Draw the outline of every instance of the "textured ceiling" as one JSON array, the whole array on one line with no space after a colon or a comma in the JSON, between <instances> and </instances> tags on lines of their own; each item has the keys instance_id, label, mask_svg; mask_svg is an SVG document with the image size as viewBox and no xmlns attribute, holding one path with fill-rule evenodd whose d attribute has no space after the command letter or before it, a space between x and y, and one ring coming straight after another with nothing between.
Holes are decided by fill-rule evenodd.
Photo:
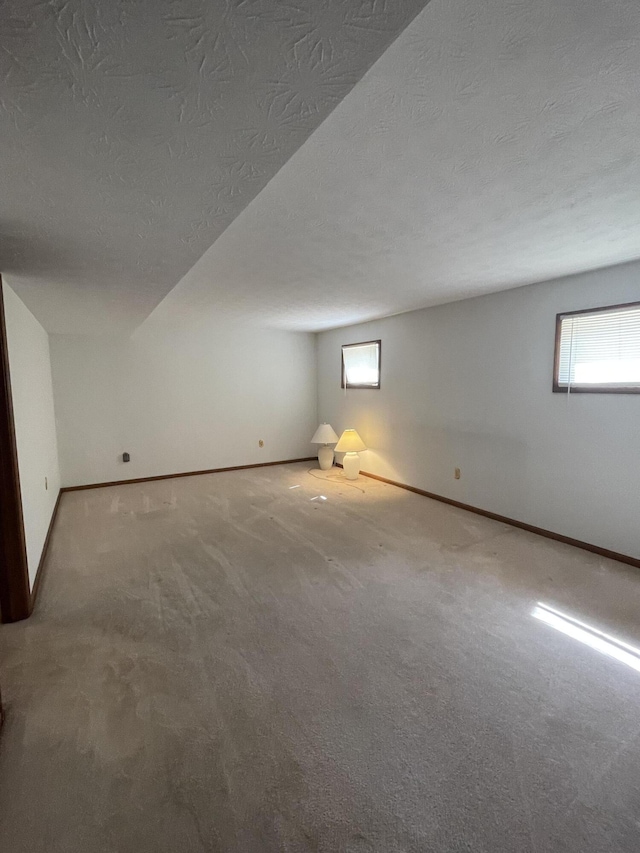
<instances>
[{"instance_id":1,"label":"textured ceiling","mask_svg":"<svg viewBox=\"0 0 640 853\"><path fill-rule=\"evenodd\" d=\"M151 317L170 317L170 307L242 314L286 328L317 330L616 263L640 257L640 8L639 0L482 0L433 0L253 202L240 215Z\"/></svg>"},{"instance_id":2,"label":"textured ceiling","mask_svg":"<svg viewBox=\"0 0 640 853\"><path fill-rule=\"evenodd\" d=\"M93 332L136 327L275 174L425 4L424 0L95 0L1 0L0 11L0 270L46 327L53 332Z\"/></svg>"}]
</instances>

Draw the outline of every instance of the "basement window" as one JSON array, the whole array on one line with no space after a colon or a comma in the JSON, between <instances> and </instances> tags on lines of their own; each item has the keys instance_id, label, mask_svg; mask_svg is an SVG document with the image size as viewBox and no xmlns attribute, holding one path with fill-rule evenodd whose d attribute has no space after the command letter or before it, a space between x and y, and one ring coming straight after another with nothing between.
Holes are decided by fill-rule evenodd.
<instances>
[{"instance_id":1,"label":"basement window","mask_svg":"<svg viewBox=\"0 0 640 853\"><path fill-rule=\"evenodd\" d=\"M381 340L376 340L346 345L342 346L341 388L370 389L380 389L380 381Z\"/></svg>"},{"instance_id":2,"label":"basement window","mask_svg":"<svg viewBox=\"0 0 640 853\"><path fill-rule=\"evenodd\" d=\"M557 315L553 392L627 393L640 393L640 302L626 304Z\"/></svg>"}]
</instances>

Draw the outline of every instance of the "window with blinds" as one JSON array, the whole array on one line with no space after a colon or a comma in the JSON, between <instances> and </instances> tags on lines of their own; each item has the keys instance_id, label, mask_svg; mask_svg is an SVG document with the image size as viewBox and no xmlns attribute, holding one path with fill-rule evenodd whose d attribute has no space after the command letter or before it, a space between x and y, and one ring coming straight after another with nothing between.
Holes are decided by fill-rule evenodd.
<instances>
[{"instance_id":1,"label":"window with blinds","mask_svg":"<svg viewBox=\"0 0 640 853\"><path fill-rule=\"evenodd\" d=\"M640 393L640 302L585 311L557 315L555 363L553 390L559 392L587 392Z\"/></svg>"},{"instance_id":2,"label":"window with blinds","mask_svg":"<svg viewBox=\"0 0 640 853\"><path fill-rule=\"evenodd\" d=\"M343 388L380 389L380 375L381 341L376 340L342 346L342 380L341 384Z\"/></svg>"}]
</instances>

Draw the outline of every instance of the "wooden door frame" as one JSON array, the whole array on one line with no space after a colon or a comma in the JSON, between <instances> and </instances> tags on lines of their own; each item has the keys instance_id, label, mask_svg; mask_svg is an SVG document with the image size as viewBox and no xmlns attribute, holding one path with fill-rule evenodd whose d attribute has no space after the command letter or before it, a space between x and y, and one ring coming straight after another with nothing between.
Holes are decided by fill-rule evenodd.
<instances>
[{"instance_id":1,"label":"wooden door frame","mask_svg":"<svg viewBox=\"0 0 640 853\"><path fill-rule=\"evenodd\" d=\"M0 617L3 623L18 621L27 618L31 611L30 589L19 473L11 387L9 360L4 307L4 292L0 275Z\"/></svg>"}]
</instances>

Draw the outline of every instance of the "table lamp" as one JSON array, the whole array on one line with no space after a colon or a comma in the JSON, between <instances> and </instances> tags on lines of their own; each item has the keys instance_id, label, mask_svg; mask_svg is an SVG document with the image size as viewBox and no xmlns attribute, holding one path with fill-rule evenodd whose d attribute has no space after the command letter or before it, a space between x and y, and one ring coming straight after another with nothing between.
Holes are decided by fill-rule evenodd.
<instances>
[{"instance_id":1,"label":"table lamp","mask_svg":"<svg viewBox=\"0 0 640 853\"><path fill-rule=\"evenodd\" d=\"M320 470L328 470L333 466L334 456L334 451L330 444L335 444L339 438L329 423L321 423L315 432L311 442L319 445L318 450L318 458Z\"/></svg>"},{"instance_id":2,"label":"table lamp","mask_svg":"<svg viewBox=\"0 0 640 853\"><path fill-rule=\"evenodd\" d=\"M346 429L342 434L335 448L335 452L344 452L343 465L344 474L347 479L354 480L358 478L360 467L360 460L358 452L368 449L355 429Z\"/></svg>"}]
</instances>

